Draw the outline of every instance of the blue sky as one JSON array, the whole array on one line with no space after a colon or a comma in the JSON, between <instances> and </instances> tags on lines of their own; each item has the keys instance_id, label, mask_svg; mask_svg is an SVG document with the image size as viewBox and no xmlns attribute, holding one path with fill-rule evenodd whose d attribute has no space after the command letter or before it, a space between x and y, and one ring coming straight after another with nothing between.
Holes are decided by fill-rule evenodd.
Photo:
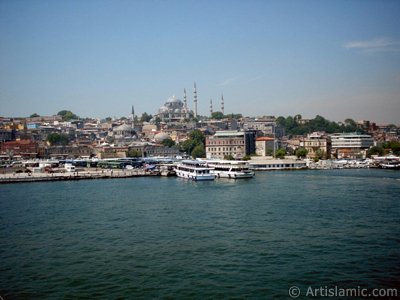
<instances>
[{"instance_id":1,"label":"blue sky","mask_svg":"<svg viewBox=\"0 0 400 300\"><path fill-rule=\"evenodd\" d=\"M318 114L331 120L340 121L349 117L357 120L366 119L380 123L400 123L400 1L255 1L209 1L203 0L183 1L106 1L84 0L80 1L0 0L0 116L28 116L33 113L50 116L65 108L83 117L128 116L132 103L137 113L147 112L153 115L172 94L183 99L183 88L187 89L189 105L192 106L193 82L197 83L200 115L208 115L210 97L214 103L214 110L220 110L220 97L223 92L226 113L241 113L247 116L278 115L285 116L299 114L311 119Z\"/></svg>"}]
</instances>

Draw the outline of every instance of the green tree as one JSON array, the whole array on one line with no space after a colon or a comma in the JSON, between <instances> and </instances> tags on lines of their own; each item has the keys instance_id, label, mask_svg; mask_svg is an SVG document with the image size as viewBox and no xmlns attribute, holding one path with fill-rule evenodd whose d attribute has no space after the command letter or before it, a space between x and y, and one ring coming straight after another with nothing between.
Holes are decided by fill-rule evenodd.
<instances>
[{"instance_id":1,"label":"green tree","mask_svg":"<svg viewBox=\"0 0 400 300\"><path fill-rule=\"evenodd\" d=\"M194 159L199 158L204 158L206 155L205 149L203 144L197 144L194 148L191 153L191 155Z\"/></svg>"},{"instance_id":2,"label":"green tree","mask_svg":"<svg viewBox=\"0 0 400 300\"><path fill-rule=\"evenodd\" d=\"M222 119L224 118L224 114L222 112L216 111L218 112L213 112L211 116L212 119Z\"/></svg>"},{"instance_id":3,"label":"green tree","mask_svg":"<svg viewBox=\"0 0 400 300\"><path fill-rule=\"evenodd\" d=\"M247 155L243 157L242 160L245 161L251 160L251 156Z\"/></svg>"},{"instance_id":4,"label":"green tree","mask_svg":"<svg viewBox=\"0 0 400 300\"><path fill-rule=\"evenodd\" d=\"M181 148L181 151L186 152L188 154L190 154L196 146L197 145L196 142L190 139L187 140L180 144Z\"/></svg>"},{"instance_id":5,"label":"green tree","mask_svg":"<svg viewBox=\"0 0 400 300\"><path fill-rule=\"evenodd\" d=\"M273 156L273 152L274 152L272 148L267 148L266 151L266 155L269 156Z\"/></svg>"},{"instance_id":6,"label":"green tree","mask_svg":"<svg viewBox=\"0 0 400 300\"><path fill-rule=\"evenodd\" d=\"M70 111L66 110L62 110L57 113L57 115L61 116L63 121L68 121L74 119L78 119L79 117Z\"/></svg>"},{"instance_id":7,"label":"green tree","mask_svg":"<svg viewBox=\"0 0 400 300\"><path fill-rule=\"evenodd\" d=\"M298 114L294 116L294 120L296 123L300 123L300 121L302 118L303 117L299 114Z\"/></svg>"},{"instance_id":8,"label":"green tree","mask_svg":"<svg viewBox=\"0 0 400 300\"><path fill-rule=\"evenodd\" d=\"M299 148L295 151L295 155L299 158L305 158L307 156L308 152L308 150L302 147L300 148Z\"/></svg>"},{"instance_id":9,"label":"green tree","mask_svg":"<svg viewBox=\"0 0 400 300\"><path fill-rule=\"evenodd\" d=\"M108 122L111 122L112 120L112 118L111 117L107 117L104 119Z\"/></svg>"},{"instance_id":10,"label":"green tree","mask_svg":"<svg viewBox=\"0 0 400 300\"><path fill-rule=\"evenodd\" d=\"M41 116L36 113L35 113L31 115L30 114L30 118L40 117Z\"/></svg>"},{"instance_id":11,"label":"green tree","mask_svg":"<svg viewBox=\"0 0 400 300\"><path fill-rule=\"evenodd\" d=\"M286 120L283 116L279 116L275 121L277 126L280 126L285 127L286 125Z\"/></svg>"},{"instance_id":12,"label":"green tree","mask_svg":"<svg viewBox=\"0 0 400 300\"><path fill-rule=\"evenodd\" d=\"M200 130L196 129L189 133L189 138L197 143L198 145L199 143L204 144L205 142L205 137L203 133Z\"/></svg>"},{"instance_id":13,"label":"green tree","mask_svg":"<svg viewBox=\"0 0 400 300\"><path fill-rule=\"evenodd\" d=\"M152 115L147 114L147 112L143 112L145 113L142 113L142 115L140 119L140 122L148 122L152 119Z\"/></svg>"},{"instance_id":14,"label":"green tree","mask_svg":"<svg viewBox=\"0 0 400 300\"><path fill-rule=\"evenodd\" d=\"M327 158L326 156L326 152L324 150L318 149L315 154L315 158L318 159L317 161L321 159L325 159Z\"/></svg>"},{"instance_id":15,"label":"green tree","mask_svg":"<svg viewBox=\"0 0 400 300\"><path fill-rule=\"evenodd\" d=\"M396 141L388 141L383 144L383 148L387 150L392 152L393 154L398 155L400 154L400 142Z\"/></svg>"},{"instance_id":16,"label":"green tree","mask_svg":"<svg viewBox=\"0 0 400 300\"><path fill-rule=\"evenodd\" d=\"M381 147L378 146L375 146L371 147L371 148L367 150L366 156L369 158L373 155L376 155L380 156L384 155L384 149Z\"/></svg>"},{"instance_id":17,"label":"green tree","mask_svg":"<svg viewBox=\"0 0 400 300\"><path fill-rule=\"evenodd\" d=\"M127 153L128 157L140 157L142 156L142 152L138 150L134 149L129 149Z\"/></svg>"},{"instance_id":18,"label":"green tree","mask_svg":"<svg viewBox=\"0 0 400 300\"><path fill-rule=\"evenodd\" d=\"M349 118L344 121L345 126L344 129L345 132L356 132L358 129L357 123L352 119Z\"/></svg>"},{"instance_id":19,"label":"green tree","mask_svg":"<svg viewBox=\"0 0 400 300\"><path fill-rule=\"evenodd\" d=\"M64 134L54 133L52 133L48 135L47 140L52 146L55 145L61 145L65 146L66 145L69 143L69 139L68 135Z\"/></svg>"},{"instance_id":20,"label":"green tree","mask_svg":"<svg viewBox=\"0 0 400 300\"><path fill-rule=\"evenodd\" d=\"M201 146L204 151L205 135L199 130L195 130L191 131L188 136L189 138L179 146L181 146L181 151L183 151L189 154L193 153L194 149L198 146L199 146ZM198 155L199 151L199 147L198 148L196 154L197 155ZM202 156L197 156L198 157L204 157Z\"/></svg>"},{"instance_id":21,"label":"green tree","mask_svg":"<svg viewBox=\"0 0 400 300\"><path fill-rule=\"evenodd\" d=\"M164 139L161 143L163 145L169 147L171 147L175 145L175 141L174 141L170 138L166 138L168 139Z\"/></svg>"},{"instance_id":22,"label":"green tree","mask_svg":"<svg viewBox=\"0 0 400 300\"><path fill-rule=\"evenodd\" d=\"M233 119L241 119L243 117L242 114L233 114L233 113L230 115L228 116L231 117Z\"/></svg>"},{"instance_id":23,"label":"green tree","mask_svg":"<svg viewBox=\"0 0 400 300\"><path fill-rule=\"evenodd\" d=\"M228 155L224 155L224 159L227 160L235 160L235 158L230 154Z\"/></svg>"},{"instance_id":24,"label":"green tree","mask_svg":"<svg viewBox=\"0 0 400 300\"><path fill-rule=\"evenodd\" d=\"M284 159L286 154L286 153L285 149L281 148L280 148L276 151L275 155L275 159L276 158Z\"/></svg>"}]
</instances>

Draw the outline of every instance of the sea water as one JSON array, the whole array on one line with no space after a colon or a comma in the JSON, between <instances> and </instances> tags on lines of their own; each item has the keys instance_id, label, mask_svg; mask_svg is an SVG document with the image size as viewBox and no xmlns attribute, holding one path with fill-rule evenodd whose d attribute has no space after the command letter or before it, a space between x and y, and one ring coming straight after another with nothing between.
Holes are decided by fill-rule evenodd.
<instances>
[{"instance_id":1,"label":"sea water","mask_svg":"<svg viewBox=\"0 0 400 300\"><path fill-rule=\"evenodd\" d=\"M309 288L400 288L400 171L364 170L324 170L257 172L255 178L246 180L219 180L212 182L194 182L181 179L152 177L120 179L11 184L0 185L0 296L6 299L140 299L149 298L202 299L207 298L288 299L290 287L297 287L303 297Z\"/></svg>"}]
</instances>

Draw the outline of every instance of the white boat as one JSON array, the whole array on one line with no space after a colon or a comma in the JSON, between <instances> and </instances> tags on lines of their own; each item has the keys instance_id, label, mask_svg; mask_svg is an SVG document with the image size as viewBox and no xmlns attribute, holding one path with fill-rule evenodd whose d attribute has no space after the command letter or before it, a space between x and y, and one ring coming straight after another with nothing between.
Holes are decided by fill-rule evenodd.
<instances>
[{"instance_id":1,"label":"white boat","mask_svg":"<svg viewBox=\"0 0 400 300\"><path fill-rule=\"evenodd\" d=\"M167 177L171 176L175 176L176 174L175 170L174 169L174 164L163 164L159 166L160 174L162 176L167 176Z\"/></svg>"},{"instance_id":2,"label":"white boat","mask_svg":"<svg viewBox=\"0 0 400 300\"><path fill-rule=\"evenodd\" d=\"M234 179L247 178L251 178L255 175L254 171L249 169L249 163L246 161L224 160L210 160L206 161L207 165L212 168L211 173L215 174L217 178L229 178Z\"/></svg>"},{"instance_id":3,"label":"white boat","mask_svg":"<svg viewBox=\"0 0 400 300\"><path fill-rule=\"evenodd\" d=\"M183 160L180 164L175 167L175 171L177 176L182 178L189 179L197 181L209 180L213 180L215 179L215 175L211 173L211 168L207 166L204 162L193 160Z\"/></svg>"}]
</instances>

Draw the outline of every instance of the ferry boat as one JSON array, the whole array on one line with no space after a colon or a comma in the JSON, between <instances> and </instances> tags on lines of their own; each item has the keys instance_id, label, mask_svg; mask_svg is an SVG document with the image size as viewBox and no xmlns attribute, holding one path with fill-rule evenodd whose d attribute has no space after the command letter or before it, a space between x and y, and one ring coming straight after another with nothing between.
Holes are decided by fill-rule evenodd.
<instances>
[{"instance_id":1,"label":"ferry boat","mask_svg":"<svg viewBox=\"0 0 400 300\"><path fill-rule=\"evenodd\" d=\"M195 160L184 160L174 168L177 176L182 178L189 179L197 181L209 180L213 180L215 179L215 175L211 173L212 168L208 167L204 162Z\"/></svg>"},{"instance_id":2,"label":"ferry boat","mask_svg":"<svg viewBox=\"0 0 400 300\"><path fill-rule=\"evenodd\" d=\"M216 178L229 178L233 179L250 178L254 177L255 173L249 169L249 165L247 161L223 160L210 160L206 161L207 165L212 168L211 173L215 174Z\"/></svg>"}]
</instances>

